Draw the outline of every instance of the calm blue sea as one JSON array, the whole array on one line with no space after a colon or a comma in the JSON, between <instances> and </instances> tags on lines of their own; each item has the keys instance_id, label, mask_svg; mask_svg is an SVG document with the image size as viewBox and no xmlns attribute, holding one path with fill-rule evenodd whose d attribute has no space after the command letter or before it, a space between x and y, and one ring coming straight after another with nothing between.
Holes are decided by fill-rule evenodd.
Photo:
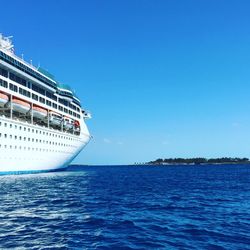
<instances>
[{"instance_id":1,"label":"calm blue sea","mask_svg":"<svg viewBox=\"0 0 250 250\"><path fill-rule=\"evenodd\" d=\"M72 167L64 172L22 175L0 176L0 249L200 249L250 249L250 166L230 165L222 166L180 166L152 167L143 166L139 167L120 166Z\"/></svg>"}]
</instances>

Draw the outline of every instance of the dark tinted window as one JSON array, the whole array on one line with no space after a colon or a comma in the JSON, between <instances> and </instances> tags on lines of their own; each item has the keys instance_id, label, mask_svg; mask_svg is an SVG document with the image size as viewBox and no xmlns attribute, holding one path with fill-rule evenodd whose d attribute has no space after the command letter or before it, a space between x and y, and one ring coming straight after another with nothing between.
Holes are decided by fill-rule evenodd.
<instances>
[{"instance_id":1,"label":"dark tinted window","mask_svg":"<svg viewBox=\"0 0 250 250\"><path fill-rule=\"evenodd\" d=\"M0 68L0 75L1 75L7 78L8 76L8 74L7 70Z\"/></svg>"}]
</instances>

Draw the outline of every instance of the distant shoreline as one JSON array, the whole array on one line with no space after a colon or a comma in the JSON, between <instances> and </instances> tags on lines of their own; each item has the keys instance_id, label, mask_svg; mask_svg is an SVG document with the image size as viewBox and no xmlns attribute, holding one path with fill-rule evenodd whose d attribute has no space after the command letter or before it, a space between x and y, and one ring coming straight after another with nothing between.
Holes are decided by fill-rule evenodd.
<instances>
[{"instance_id":1,"label":"distant shoreline","mask_svg":"<svg viewBox=\"0 0 250 250\"><path fill-rule=\"evenodd\" d=\"M154 161L151 161L144 164L147 165L220 165L239 164L250 164L250 162L248 158L236 158L228 157L216 158L212 158L206 159L208 158L204 158L198 157L200 158L174 158L162 159L160 158Z\"/></svg>"},{"instance_id":2,"label":"distant shoreline","mask_svg":"<svg viewBox=\"0 0 250 250\"><path fill-rule=\"evenodd\" d=\"M164 163L158 164L160 163L155 164L151 163L139 164L133 164L136 165L147 165L151 166L149 165L156 166L167 166L188 165L192 166L199 165L250 165L250 162L223 162L221 163Z\"/></svg>"}]
</instances>

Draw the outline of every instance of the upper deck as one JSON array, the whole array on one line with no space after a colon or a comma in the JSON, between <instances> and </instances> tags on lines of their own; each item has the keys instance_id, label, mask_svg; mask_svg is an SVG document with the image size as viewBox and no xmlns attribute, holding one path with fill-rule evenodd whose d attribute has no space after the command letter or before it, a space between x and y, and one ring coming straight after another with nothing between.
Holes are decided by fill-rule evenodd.
<instances>
[{"instance_id":1,"label":"upper deck","mask_svg":"<svg viewBox=\"0 0 250 250\"><path fill-rule=\"evenodd\" d=\"M52 75L49 74L41 68L36 68L15 55L13 47L10 38L5 38L0 33L0 88L4 87L14 93L15 92L22 95L26 98L30 99L49 109L56 110L65 115L80 119L83 113L86 114L81 107L80 101L72 90L68 85L62 84L57 82Z\"/></svg>"}]
</instances>

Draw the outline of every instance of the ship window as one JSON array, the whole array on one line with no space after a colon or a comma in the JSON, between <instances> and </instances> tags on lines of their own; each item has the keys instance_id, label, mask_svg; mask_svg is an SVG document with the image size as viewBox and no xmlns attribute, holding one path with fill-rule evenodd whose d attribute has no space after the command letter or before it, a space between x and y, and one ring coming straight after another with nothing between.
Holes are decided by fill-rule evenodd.
<instances>
[{"instance_id":1,"label":"ship window","mask_svg":"<svg viewBox=\"0 0 250 250\"><path fill-rule=\"evenodd\" d=\"M21 130L22 128L20 125L19 129Z\"/></svg>"},{"instance_id":2,"label":"ship window","mask_svg":"<svg viewBox=\"0 0 250 250\"><path fill-rule=\"evenodd\" d=\"M12 139L12 135L10 135L11 140Z\"/></svg>"},{"instance_id":3,"label":"ship window","mask_svg":"<svg viewBox=\"0 0 250 250\"><path fill-rule=\"evenodd\" d=\"M10 85L10 90L15 91L13 92L18 92L18 90L17 86L16 86L11 83L10 83L9 87Z\"/></svg>"},{"instance_id":4,"label":"ship window","mask_svg":"<svg viewBox=\"0 0 250 250\"><path fill-rule=\"evenodd\" d=\"M36 85L32 84L32 90L36 91L36 92L41 94L44 95L45 95L45 90L41 88Z\"/></svg>"},{"instance_id":5,"label":"ship window","mask_svg":"<svg viewBox=\"0 0 250 250\"><path fill-rule=\"evenodd\" d=\"M46 104L49 106L51 106L51 101L47 100L46 99Z\"/></svg>"},{"instance_id":6,"label":"ship window","mask_svg":"<svg viewBox=\"0 0 250 250\"><path fill-rule=\"evenodd\" d=\"M0 68L0 75L1 75L7 78L8 76L8 74L7 70Z\"/></svg>"},{"instance_id":7,"label":"ship window","mask_svg":"<svg viewBox=\"0 0 250 250\"><path fill-rule=\"evenodd\" d=\"M18 76L12 73L10 73L9 76L10 79L24 86L26 86L26 80L25 80Z\"/></svg>"},{"instance_id":8,"label":"ship window","mask_svg":"<svg viewBox=\"0 0 250 250\"><path fill-rule=\"evenodd\" d=\"M3 124L6 126L4 127L7 127L7 123Z\"/></svg>"},{"instance_id":9,"label":"ship window","mask_svg":"<svg viewBox=\"0 0 250 250\"><path fill-rule=\"evenodd\" d=\"M7 82L1 79L0 80L0 86L7 88Z\"/></svg>"},{"instance_id":10,"label":"ship window","mask_svg":"<svg viewBox=\"0 0 250 250\"><path fill-rule=\"evenodd\" d=\"M28 128L28 132L30 132L30 128Z\"/></svg>"},{"instance_id":11,"label":"ship window","mask_svg":"<svg viewBox=\"0 0 250 250\"><path fill-rule=\"evenodd\" d=\"M52 102L53 108L57 109L57 104L53 103Z\"/></svg>"},{"instance_id":12,"label":"ship window","mask_svg":"<svg viewBox=\"0 0 250 250\"><path fill-rule=\"evenodd\" d=\"M30 97L30 92L23 89L19 87L19 93L27 97Z\"/></svg>"},{"instance_id":13,"label":"ship window","mask_svg":"<svg viewBox=\"0 0 250 250\"><path fill-rule=\"evenodd\" d=\"M12 124L10 124L10 128L12 128Z\"/></svg>"},{"instance_id":14,"label":"ship window","mask_svg":"<svg viewBox=\"0 0 250 250\"><path fill-rule=\"evenodd\" d=\"M17 139L17 136L15 136L15 139Z\"/></svg>"},{"instance_id":15,"label":"ship window","mask_svg":"<svg viewBox=\"0 0 250 250\"><path fill-rule=\"evenodd\" d=\"M45 99L41 97L39 97L39 100L40 102L45 104Z\"/></svg>"},{"instance_id":16,"label":"ship window","mask_svg":"<svg viewBox=\"0 0 250 250\"><path fill-rule=\"evenodd\" d=\"M37 102L38 100L38 96L36 94L32 94L32 99L36 100Z\"/></svg>"}]
</instances>

